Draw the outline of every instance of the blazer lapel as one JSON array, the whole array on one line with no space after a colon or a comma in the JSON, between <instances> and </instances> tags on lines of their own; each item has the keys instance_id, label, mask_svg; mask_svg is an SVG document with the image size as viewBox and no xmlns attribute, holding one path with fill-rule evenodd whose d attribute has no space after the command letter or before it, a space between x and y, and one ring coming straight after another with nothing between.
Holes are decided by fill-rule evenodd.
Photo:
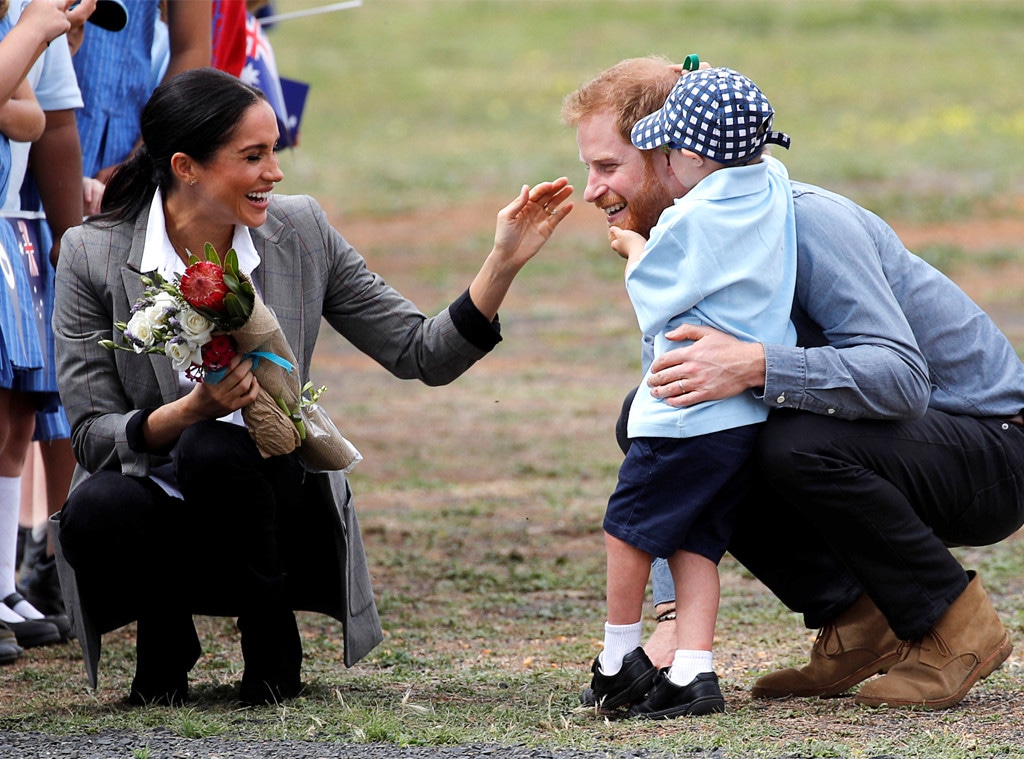
<instances>
[{"instance_id":1,"label":"blazer lapel","mask_svg":"<svg viewBox=\"0 0 1024 759\"><path fill-rule=\"evenodd\" d=\"M149 212L148 207L137 218L132 235L132 242L127 261L121 268L121 280L128 302L132 305L144 295L145 288L141 280L141 264L145 243ZM146 355L157 382L161 396L165 403L175 400L181 395L180 390L178 373L173 369L169 358L162 354L155 353Z\"/></svg>"},{"instance_id":2,"label":"blazer lapel","mask_svg":"<svg viewBox=\"0 0 1024 759\"><path fill-rule=\"evenodd\" d=\"M302 304L301 269L300 252L296 245L288 239L282 222L271 213L262 227L251 229L252 241L262 263L255 272L254 283L265 303L274 311L273 304L292 310L301 310ZM281 324L286 339L294 354L299 366L307 365L302 335L289 329L289 323Z\"/></svg>"}]
</instances>

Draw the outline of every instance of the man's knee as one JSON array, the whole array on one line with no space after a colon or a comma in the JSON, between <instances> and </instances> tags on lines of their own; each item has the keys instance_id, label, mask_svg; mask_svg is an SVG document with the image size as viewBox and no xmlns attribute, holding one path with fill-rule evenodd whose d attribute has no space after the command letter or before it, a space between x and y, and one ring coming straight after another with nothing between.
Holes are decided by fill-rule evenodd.
<instances>
[{"instance_id":1,"label":"man's knee","mask_svg":"<svg viewBox=\"0 0 1024 759\"><path fill-rule=\"evenodd\" d=\"M835 439L836 425L842 422L815 413L784 410L772 411L762 428L755 449L755 458L758 468L770 484L783 489L797 485L820 469L820 459L833 444Z\"/></svg>"}]
</instances>

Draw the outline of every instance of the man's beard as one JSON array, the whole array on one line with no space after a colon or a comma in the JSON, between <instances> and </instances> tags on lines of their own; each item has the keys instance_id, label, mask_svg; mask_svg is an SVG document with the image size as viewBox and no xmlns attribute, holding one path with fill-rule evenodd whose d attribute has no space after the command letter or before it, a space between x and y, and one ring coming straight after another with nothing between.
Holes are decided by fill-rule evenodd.
<instances>
[{"instance_id":1,"label":"man's beard","mask_svg":"<svg viewBox=\"0 0 1024 759\"><path fill-rule=\"evenodd\" d=\"M620 226L625 229L634 231L649 239L652 227L656 225L662 212L674 203L674 199L661 183L652 167L648 163L642 183L637 189L633 197L629 202L627 217Z\"/></svg>"}]
</instances>

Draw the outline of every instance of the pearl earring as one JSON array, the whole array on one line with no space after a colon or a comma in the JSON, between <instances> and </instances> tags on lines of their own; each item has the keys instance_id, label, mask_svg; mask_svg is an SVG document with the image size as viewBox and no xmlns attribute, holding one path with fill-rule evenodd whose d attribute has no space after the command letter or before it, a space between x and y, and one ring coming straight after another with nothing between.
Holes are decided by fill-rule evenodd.
<instances>
[{"instance_id":1,"label":"pearl earring","mask_svg":"<svg viewBox=\"0 0 1024 759\"><path fill-rule=\"evenodd\" d=\"M193 186L197 183L196 182L195 178L191 178L189 182L190 187L191 186Z\"/></svg>"}]
</instances>

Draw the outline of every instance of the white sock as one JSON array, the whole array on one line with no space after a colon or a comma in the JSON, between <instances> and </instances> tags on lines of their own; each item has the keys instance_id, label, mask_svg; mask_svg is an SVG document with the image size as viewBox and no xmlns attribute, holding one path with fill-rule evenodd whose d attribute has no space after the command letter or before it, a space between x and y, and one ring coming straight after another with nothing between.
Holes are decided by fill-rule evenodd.
<instances>
[{"instance_id":1,"label":"white sock","mask_svg":"<svg viewBox=\"0 0 1024 759\"><path fill-rule=\"evenodd\" d=\"M624 656L636 649L641 644L642 632L642 619L634 623L625 625L613 625L606 622L605 627L605 634L604 649L599 656L601 672L606 675L613 675L618 673L621 668Z\"/></svg>"},{"instance_id":2,"label":"white sock","mask_svg":"<svg viewBox=\"0 0 1024 759\"><path fill-rule=\"evenodd\" d=\"M16 576L15 562L16 558L18 526L21 492L21 477L0 477L0 600L16 590L15 580Z\"/></svg>"},{"instance_id":3,"label":"white sock","mask_svg":"<svg viewBox=\"0 0 1024 759\"><path fill-rule=\"evenodd\" d=\"M33 526L31 531L34 542L41 543L47 539L47 534L48 522L45 521Z\"/></svg>"},{"instance_id":4,"label":"white sock","mask_svg":"<svg viewBox=\"0 0 1024 759\"><path fill-rule=\"evenodd\" d=\"M693 681L697 674L711 672L713 671L713 656L711 651L677 650L675 653L673 663L668 674L668 679L676 685L683 686L687 685Z\"/></svg>"},{"instance_id":5,"label":"white sock","mask_svg":"<svg viewBox=\"0 0 1024 759\"><path fill-rule=\"evenodd\" d=\"M15 613L28 620L33 620L44 619L45 615L40 612L27 600L23 598L20 602L11 607L7 607L12 609ZM7 605L3 604L6 608Z\"/></svg>"},{"instance_id":6,"label":"white sock","mask_svg":"<svg viewBox=\"0 0 1024 759\"><path fill-rule=\"evenodd\" d=\"M7 606L6 604L0 603L0 621L7 623L18 623L26 621L25 618L18 614Z\"/></svg>"}]
</instances>

